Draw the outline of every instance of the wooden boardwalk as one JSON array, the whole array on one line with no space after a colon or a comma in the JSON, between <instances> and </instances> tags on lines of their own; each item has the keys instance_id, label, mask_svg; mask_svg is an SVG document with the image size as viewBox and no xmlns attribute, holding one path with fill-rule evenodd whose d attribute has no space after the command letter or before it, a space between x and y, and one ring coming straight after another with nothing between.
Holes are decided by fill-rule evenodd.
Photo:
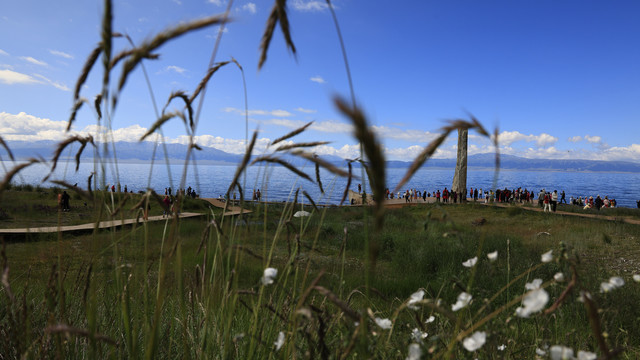
<instances>
[{"instance_id":1,"label":"wooden boardwalk","mask_svg":"<svg viewBox=\"0 0 640 360\"><path fill-rule=\"evenodd\" d=\"M236 215L252 213L252 211L250 210L244 209L238 206L230 205L227 206L227 210L228 211L224 212L223 216L232 216ZM220 199L214 198L203 198L201 199L207 201L210 203L215 207L224 209L225 205L225 202L221 201Z\"/></svg>"},{"instance_id":2,"label":"wooden boardwalk","mask_svg":"<svg viewBox=\"0 0 640 360\"><path fill-rule=\"evenodd\" d=\"M97 227L99 229L104 229L139 223L161 221L167 220L168 218L159 214L158 216L149 216L148 220L138 219L127 219L106 221L102 221L97 224L95 223L89 223L77 225L40 227L24 228L0 229L0 236L7 235L45 234L48 233L67 232L92 231ZM205 214L195 213L181 213L178 217L185 218L202 216Z\"/></svg>"}]
</instances>

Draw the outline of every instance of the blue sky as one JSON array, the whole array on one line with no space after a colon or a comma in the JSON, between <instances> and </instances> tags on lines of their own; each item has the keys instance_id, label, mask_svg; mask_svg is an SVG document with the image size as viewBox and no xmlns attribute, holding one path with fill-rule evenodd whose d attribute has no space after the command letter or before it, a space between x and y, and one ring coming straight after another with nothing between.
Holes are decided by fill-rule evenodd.
<instances>
[{"instance_id":1,"label":"blue sky","mask_svg":"<svg viewBox=\"0 0 640 360\"><path fill-rule=\"evenodd\" d=\"M499 127L501 152L531 158L625 160L640 162L640 139L637 135L640 121L640 2L634 1L377 1L335 0L334 4L346 46L357 99L383 143L389 160L411 160L434 138L447 119L466 118L470 112L490 130ZM259 44L273 1L233 1L230 22L225 29L216 62L236 58L245 70L249 107L249 132L259 129L259 152L274 139L314 119L315 123L298 141L330 140L331 144L314 149L318 153L352 158L358 155L358 143L352 138L350 124L333 106L332 97L349 95L347 78L334 25L324 1L292 0L287 1L296 56L287 50L279 28L274 36L265 66L258 72ZM100 39L102 1L61 1L24 0L3 2L0 18L0 136L6 140L59 140L69 135L64 132L72 104L73 89L85 60ZM244 99L241 72L229 65L217 72L209 83L197 132L197 144L239 154L244 150L245 130ZM219 27L212 27L183 36L159 48L160 59L145 62L158 105L161 109L172 90L193 91L206 71ZM114 0L114 31L129 34L137 44L168 27L192 19L225 12L227 0ZM155 113L140 67L128 80L111 123L115 140L136 141L155 120ZM86 106L81 111L71 133L96 133L96 115ZM100 91L101 67L97 64L80 94L91 101ZM167 142L186 142L184 127L175 119L163 128ZM489 140L470 134L470 154L493 151ZM456 139L452 135L435 157L455 158ZM123 39L114 39L115 52L129 47ZM168 109L179 109L181 104L174 101Z\"/></svg>"}]
</instances>

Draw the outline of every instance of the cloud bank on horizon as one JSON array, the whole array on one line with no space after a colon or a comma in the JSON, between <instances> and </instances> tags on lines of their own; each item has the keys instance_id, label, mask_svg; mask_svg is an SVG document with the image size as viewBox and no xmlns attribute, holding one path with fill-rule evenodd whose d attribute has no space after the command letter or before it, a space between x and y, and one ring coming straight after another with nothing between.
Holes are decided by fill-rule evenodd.
<instances>
[{"instance_id":1,"label":"cloud bank on horizon","mask_svg":"<svg viewBox=\"0 0 640 360\"><path fill-rule=\"evenodd\" d=\"M545 133L525 135L516 131L503 131L498 134L500 153L530 158L640 161L640 145L634 144L628 147L611 147L603 143L600 137L587 135L571 137L568 141L590 143L595 146L590 150L584 150L577 154L569 154L554 147L559 138ZM91 135L96 139L108 129L97 125L89 125L79 130L74 127L70 132L66 132L67 122L40 118L25 113L11 114L0 112L0 132L6 141L35 141L50 140L59 141L76 134L84 136ZM388 160L410 161L419 155L426 145L438 136L438 132L426 132L382 126L373 126L375 133L382 139L393 139L411 143L417 140L424 145L410 145L394 148L385 147L384 151ZM233 139L204 134L195 136L195 142L200 146L213 148L234 154L245 153L246 145L245 139ZM281 116L260 122L275 124L286 129L283 133L304 126L305 122L283 118L293 115L285 110L250 110L249 114L271 117ZM316 146L312 151L316 154L338 156L346 159L359 157L359 144L346 144L340 147L329 145ZM138 142L148 129L137 124L122 128L112 129L109 136L113 141ZM312 123L309 129L323 138L328 134L339 132L352 133L352 126L346 123L330 121ZM470 134L469 155L494 152L495 148L489 140L478 135ZM433 158L455 158L457 151L457 138L453 134L436 153ZM190 139L186 134L173 137L166 136L162 139L167 143L189 145ZM255 147L255 155L264 152L273 139L260 136ZM244 114L243 110L227 108L223 111ZM157 141L156 137L149 137L143 141Z\"/></svg>"},{"instance_id":2,"label":"cloud bank on horizon","mask_svg":"<svg viewBox=\"0 0 640 360\"><path fill-rule=\"evenodd\" d=\"M499 124L499 153L531 158L640 161L640 145L635 134L640 120L640 48L634 45L640 34L640 24L632 14L640 13L640 3L627 0L608 5L586 2L574 5L546 1L530 4L501 1L492 5L419 2L412 11L383 2L360 3L335 0L335 8L345 41L358 103L369 116L372 128L382 142L388 160L412 161L438 134L439 127L469 111L486 125ZM313 120L301 141L332 141L313 150L316 154L356 158L360 148L351 135L352 126L333 106L332 96L349 93L342 56L326 2L314 0L288 0L289 14L297 54L295 58L288 53L279 31L274 37L264 69L257 73L258 46L272 3L234 1L231 15L234 20L223 30L218 61L237 59L244 67L249 109L245 111L243 82L237 69L230 66L218 71L209 83L195 140L198 144L236 154L245 152L245 131L258 131L260 139L256 152L264 151L270 141ZM65 132L72 101L71 89L91 49L99 39L99 5L89 2L72 5L42 3L36 10L21 2L10 2L0 23L0 78L0 136L5 140L61 140L71 135ZM160 59L145 62L156 100L161 106L173 90L194 90L206 71L206 65L220 28L212 28L189 34L159 49ZM174 23L224 11L227 0L173 1L160 5L148 0L133 3L115 0L114 30L128 34L138 43ZM155 120L155 111L144 79L139 68L125 86L109 135L116 141L138 141ZM82 109L71 133L96 136L105 129L89 109ZM184 129L177 121L163 128L165 142L188 144ZM83 97L92 98L100 91L101 69L97 65L81 91ZM490 140L470 132L469 154L495 152ZM436 151L435 158L455 158L457 141L454 134ZM129 46L115 38L114 45L121 51ZM393 24L391 28L381 29L380 23ZM50 20L55 12L63 22ZM176 101L168 109L180 107Z\"/></svg>"}]
</instances>

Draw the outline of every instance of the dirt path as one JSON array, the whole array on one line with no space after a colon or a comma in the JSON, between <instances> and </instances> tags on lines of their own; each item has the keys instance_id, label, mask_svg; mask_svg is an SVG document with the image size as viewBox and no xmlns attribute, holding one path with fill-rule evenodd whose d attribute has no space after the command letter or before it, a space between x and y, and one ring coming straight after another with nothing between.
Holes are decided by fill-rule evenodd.
<instances>
[{"instance_id":1,"label":"dirt path","mask_svg":"<svg viewBox=\"0 0 640 360\"><path fill-rule=\"evenodd\" d=\"M605 215L601 215L581 213L570 212L564 211L558 211L549 214L558 214L563 215L598 219L612 221L623 221L627 223L640 225L640 220L628 217L620 217ZM491 206L504 207L504 208L512 206L511 204L497 203L491 204L484 204L482 205ZM531 211L542 212L543 209L536 207L529 207L521 206L522 209Z\"/></svg>"},{"instance_id":2,"label":"dirt path","mask_svg":"<svg viewBox=\"0 0 640 360\"><path fill-rule=\"evenodd\" d=\"M40 227L26 228L0 229L0 235L21 235L35 233L55 233L60 232L89 231L95 229L97 224L93 223L86 223L86 224L63 226L57 227L59 226ZM126 219L120 220L102 221L98 223L97 228L104 229L126 225L131 225L138 222L145 222L145 220L141 219ZM156 216L150 216L146 222L161 221L167 220L167 217L160 215ZM195 213L182 213L178 216L181 218L187 218L201 216L205 214Z\"/></svg>"},{"instance_id":3,"label":"dirt path","mask_svg":"<svg viewBox=\"0 0 640 360\"><path fill-rule=\"evenodd\" d=\"M637 219L629 217L619 217L607 215L603 215L580 213L561 211L559 210L552 214L589 218L612 221L623 221L632 224L640 225L640 219ZM398 208L406 206L415 206L427 203L435 203L436 201L435 197L427 197L425 202L422 198L412 199L409 203L404 199L397 199L399 198L385 200L384 204L386 208ZM481 200L479 200L474 203L485 205L486 206L509 207L514 205L502 203L495 203L486 204ZM525 210L531 211L542 212L544 209L537 207L527 207L515 204ZM357 203L361 203L361 199L358 193L351 191L349 196L355 198ZM473 198L467 198L467 203L473 203ZM453 204L450 200L449 204Z\"/></svg>"}]
</instances>

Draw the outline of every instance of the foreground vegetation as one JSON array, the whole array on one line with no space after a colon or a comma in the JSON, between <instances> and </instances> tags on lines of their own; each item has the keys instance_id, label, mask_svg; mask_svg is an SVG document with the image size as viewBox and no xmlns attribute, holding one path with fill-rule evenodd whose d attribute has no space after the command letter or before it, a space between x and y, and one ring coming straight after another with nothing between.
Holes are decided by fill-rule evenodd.
<instances>
[{"instance_id":1,"label":"foreground vegetation","mask_svg":"<svg viewBox=\"0 0 640 360\"><path fill-rule=\"evenodd\" d=\"M163 223L77 236L63 234L57 239L4 244L3 259L6 277L0 322L0 331L6 340L0 352L11 357L39 358L44 356L77 357L229 358L354 357L403 358L413 342L429 357L533 358L538 350L559 344L575 349L599 353L598 337L593 334L595 320L609 349L622 350L622 359L639 356L640 287L631 276L640 272L640 249L638 225L527 212L519 208L496 208L470 204L449 206L425 205L386 210L384 231L366 235L372 220L369 208L349 207L314 210L310 217L292 218L301 205L257 205L246 219L182 220L176 226L179 235L172 239L167 234L175 218ZM543 309L548 309L569 289L555 311L534 313L527 319L514 314L527 292L525 285L538 277L551 298ZM486 343L472 355L460 343L477 330L486 333ZM602 294L599 286L613 276L621 276L627 284ZM473 295L468 306L454 312L452 308L462 291ZM272 284L264 276L265 268L278 269ZM541 263L541 254L553 249L553 261ZM409 300L419 290L424 290L424 299ZM477 256L477 264L466 268L463 263ZM564 273L565 281L554 281L555 273ZM497 261L490 261L486 254L497 251ZM586 291L591 295L587 303L579 301ZM590 305L597 306L596 317L590 311ZM285 342L277 343L281 331Z\"/></svg>"}]
</instances>

